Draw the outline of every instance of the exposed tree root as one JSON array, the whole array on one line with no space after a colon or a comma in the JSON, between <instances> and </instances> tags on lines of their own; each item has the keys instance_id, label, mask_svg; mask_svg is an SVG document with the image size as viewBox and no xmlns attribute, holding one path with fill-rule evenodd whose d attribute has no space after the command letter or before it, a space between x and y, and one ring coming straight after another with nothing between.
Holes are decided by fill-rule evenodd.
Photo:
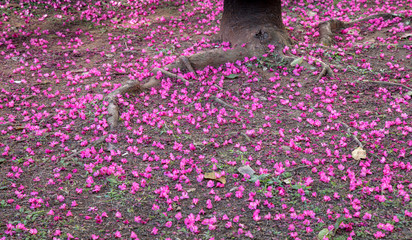
<instances>
[{"instance_id":1,"label":"exposed tree root","mask_svg":"<svg viewBox=\"0 0 412 240\"><path fill-rule=\"evenodd\" d=\"M119 118L119 111L118 106L116 100L117 96L127 93L134 92L140 92L151 88L159 84L162 81L158 79L154 76L149 79L149 81L142 85L140 82L134 81L129 81L124 84L120 87L109 94L105 99L105 100L109 102L108 109L108 116L107 121L110 127L110 131L117 127ZM190 84L190 82L184 78L165 70L161 68L156 68L151 71L155 74L159 72L169 77L179 79L187 84ZM174 65L166 65L170 67Z\"/></svg>"},{"instance_id":2,"label":"exposed tree root","mask_svg":"<svg viewBox=\"0 0 412 240\"><path fill-rule=\"evenodd\" d=\"M368 21L372 19L382 18L387 19L398 17L402 17L397 15L389 13L378 13L380 14L375 14L367 17L352 21L348 22L344 22L339 20L331 20L320 23L319 25L320 43L323 45L328 46L332 45L333 41L333 32L335 32L341 29L347 28L352 26L357 23Z\"/></svg>"},{"instance_id":3,"label":"exposed tree root","mask_svg":"<svg viewBox=\"0 0 412 240\"><path fill-rule=\"evenodd\" d=\"M317 80L318 81L324 76L328 75L332 77L334 77L334 73L330 66L320 60L316 60L322 65L322 69L323 68L320 74L318 75Z\"/></svg>"},{"instance_id":4,"label":"exposed tree root","mask_svg":"<svg viewBox=\"0 0 412 240\"><path fill-rule=\"evenodd\" d=\"M229 62L241 61L248 57L258 56L264 54L262 45L260 41L260 47L259 44L247 44L246 47L238 47L231 49L215 49L194 54L188 57L183 56L179 57L177 61L162 68L156 68L151 71L154 75L146 83L142 83L135 81L128 81L120 87L109 94L105 99L109 104L108 107L108 116L107 121L111 132L118 126L119 120L119 108L116 101L118 96L126 93L146 91L160 84L161 80L159 72L167 77L179 79L187 85L191 84L188 80L169 71L176 69L186 69L191 72L196 76L196 69L202 69L208 66L212 66L217 67ZM318 59L314 59L314 61L320 63L322 67L322 71L318 77L318 80L326 75L334 76L332 69L325 63ZM224 106L231 109L242 110L248 110L243 108L233 106L218 98L212 95L211 99ZM297 58L283 56L280 52L278 56L286 61ZM276 37L279 38L281 34L276 32ZM214 86L222 90L218 85Z\"/></svg>"},{"instance_id":5,"label":"exposed tree root","mask_svg":"<svg viewBox=\"0 0 412 240\"><path fill-rule=\"evenodd\" d=\"M363 82L376 84L379 85L380 85L397 86L408 90L411 91L412 91L412 88L411 88L399 83L386 82L382 81L370 81L366 80L368 81L363 81Z\"/></svg>"},{"instance_id":6,"label":"exposed tree root","mask_svg":"<svg viewBox=\"0 0 412 240\"><path fill-rule=\"evenodd\" d=\"M190 84L190 82L184 78L172 73L161 68L156 68L151 71L155 73L156 73L160 71L162 73L167 76L171 78L175 78L179 79L187 84ZM144 86L147 84L143 85L143 88L145 88ZM160 83L160 80L157 81Z\"/></svg>"},{"instance_id":7,"label":"exposed tree root","mask_svg":"<svg viewBox=\"0 0 412 240\"><path fill-rule=\"evenodd\" d=\"M356 136L351 133L351 129L346 123L342 122L339 122L346 128L346 132L349 136L350 134L354 140L358 145L361 148L363 148L363 145Z\"/></svg>"},{"instance_id":8,"label":"exposed tree root","mask_svg":"<svg viewBox=\"0 0 412 240\"><path fill-rule=\"evenodd\" d=\"M119 115L118 106L116 100L117 96L129 92L133 92L133 91L137 92L141 91L142 88L139 82L132 81L128 81L120 87L112 92L106 96L105 100L109 103L107 111L109 116L107 119L107 121L109 125L111 131L118 125Z\"/></svg>"},{"instance_id":9,"label":"exposed tree root","mask_svg":"<svg viewBox=\"0 0 412 240\"><path fill-rule=\"evenodd\" d=\"M196 72L193 68L189 61L187 57L183 56L181 56L180 59L184 64L187 69L195 75L195 77L197 77Z\"/></svg>"}]
</instances>

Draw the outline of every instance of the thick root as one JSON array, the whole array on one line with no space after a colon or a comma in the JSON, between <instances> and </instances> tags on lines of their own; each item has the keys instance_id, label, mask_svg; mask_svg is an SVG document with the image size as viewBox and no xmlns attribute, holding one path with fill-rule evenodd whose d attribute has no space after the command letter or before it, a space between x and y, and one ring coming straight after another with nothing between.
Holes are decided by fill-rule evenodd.
<instances>
[{"instance_id":1,"label":"thick root","mask_svg":"<svg viewBox=\"0 0 412 240\"><path fill-rule=\"evenodd\" d=\"M178 58L180 59L179 60L184 63L185 67L197 77L196 72L192 66L190 62L187 57L183 56L182 56Z\"/></svg>"},{"instance_id":2,"label":"thick root","mask_svg":"<svg viewBox=\"0 0 412 240\"><path fill-rule=\"evenodd\" d=\"M325 46L331 46L333 42L333 32L335 32L341 29L347 28L357 23L368 21L372 19L382 18L384 19L388 19L398 17L402 17L397 15L388 13L381 13L373 15L367 17L352 21L348 22L344 22L339 20L331 20L320 23L319 25L320 43Z\"/></svg>"},{"instance_id":3,"label":"thick root","mask_svg":"<svg viewBox=\"0 0 412 240\"><path fill-rule=\"evenodd\" d=\"M138 92L142 90L142 88L139 82L132 81L128 81L120 87L109 94L108 95L105 99L105 100L109 102L108 108L108 112L109 118L108 116L107 121L110 127L110 130L113 130L118 125L119 115L118 106L116 102L116 99L118 95L122 95L122 94L130 92Z\"/></svg>"},{"instance_id":4,"label":"thick root","mask_svg":"<svg viewBox=\"0 0 412 240\"><path fill-rule=\"evenodd\" d=\"M256 56L256 49L252 47L238 47L238 48L223 50L225 49L215 49L194 54L189 57L180 57L177 61L162 68L156 68L152 70L153 75L145 84L135 81L129 81L106 96L105 100L109 102L108 109L108 116L107 121L112 132L118 125L119 121L119 108L116 101L118 96L126 93L146 91L160 84L161 82L158 75L159 72L171 78L177 78L187 85L191 84L188 80L167 70L180 69L186 69L195 74L195 69L202 69L208 66L213 66L217 67L228 62L234 62L239 60L243 60L247 57L251 57ZM327 74L333 77L333 72L329 66L321 61L322 60L314 60L322 65L323 69L318 78L319 79ZM233 106L214 96L212 96L212 100L230 109L243 110L247 110L243 108ZM287 61L294 58L282 56L280 58Z\"/></svg>"}]
</instances>

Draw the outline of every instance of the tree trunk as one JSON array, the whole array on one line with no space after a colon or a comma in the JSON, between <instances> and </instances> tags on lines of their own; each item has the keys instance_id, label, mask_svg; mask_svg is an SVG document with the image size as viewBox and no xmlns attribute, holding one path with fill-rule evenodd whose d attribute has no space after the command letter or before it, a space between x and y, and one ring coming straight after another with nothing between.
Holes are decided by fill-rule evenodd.
<instances>
[{"instance_id":1,"label":"tree trunk","mask_svg":"<svg viewBox=\"0 0 412 240\"><path fill-rule=\"evenodd\" d=\"M230 42L232 47L235 48L240 47L246 44L248 51L257 55L261 54L267 50L267 45L271 44L276 46L278 50L283 48L286 45L290 45L291 41L286 30L282 20L281 0L224 0L224 8L223 15L221 20L220 33L223 41Z\"/></svg>"}]
</instances>

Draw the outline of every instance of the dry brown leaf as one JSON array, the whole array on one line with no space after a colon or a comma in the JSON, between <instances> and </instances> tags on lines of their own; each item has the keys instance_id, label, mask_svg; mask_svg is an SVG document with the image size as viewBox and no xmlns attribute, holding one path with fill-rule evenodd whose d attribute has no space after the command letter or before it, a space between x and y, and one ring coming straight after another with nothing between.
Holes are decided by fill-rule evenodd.
<instances>
[{"instance_id":1,"label":"dry brown leaf","mask_svg":"<svg viewBox=\"0 0 412 240\"><path fill-rule=\"evenodd\" d=\"M405 39L412 38L412 34L411 33L407 33L405 34L400 37L401 39Z\"/></svg>"},{"instance_id":2,"label":"dry brown leaf","mask_svg":"<svg viewBox=\"0 0 412 240\"><path fill-rule=\"evenodd\" d=\"M207 179L218 181L224 184L226 184L226 180L225 176L221 176L220 178L216 178L216 172L209 172L204 174L204 178Z\"/></svg>"},{"instance_id":3,"label":"dry brown leaf","mask_svg":"<svg viewBox=\"0 0 412 240\"><path fill-rule=\"evenodd\" d=\"M356 148L356 149L352 151L352 157L356 160L366 159L366 152L363 148L360 147Z\"/></svg>"}]
</instances>

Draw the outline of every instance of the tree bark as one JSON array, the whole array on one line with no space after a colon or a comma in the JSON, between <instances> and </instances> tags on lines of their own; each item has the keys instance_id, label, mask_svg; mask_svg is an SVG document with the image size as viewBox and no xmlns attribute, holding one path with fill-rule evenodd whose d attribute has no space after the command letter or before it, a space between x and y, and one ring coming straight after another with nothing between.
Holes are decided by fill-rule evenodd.
<instances>
[{"instance_id":1,"label":"tree bark","mask_svg":"<svg viewBox=\"0 0 412 240\"><path fill-rule=\"evenodd\" d=\"M221 21L220 32L223 42L230 42L232 47L235 48L245 46L254 53L259 54L267 50L267 45L271 44L276 46L278 50L291 43L291 39L289 37L282 20L281 0L224 0L224 9Z\"/></svg>"}]
</instances>

